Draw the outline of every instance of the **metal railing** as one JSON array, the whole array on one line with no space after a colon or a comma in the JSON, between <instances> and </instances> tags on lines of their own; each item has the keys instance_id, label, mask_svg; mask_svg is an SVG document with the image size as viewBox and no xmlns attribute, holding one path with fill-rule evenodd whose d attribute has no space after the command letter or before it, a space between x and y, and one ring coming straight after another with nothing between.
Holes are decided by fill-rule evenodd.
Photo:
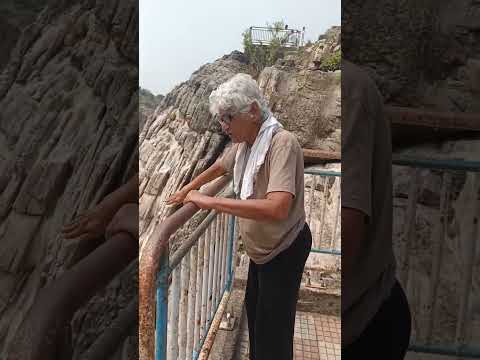
<instances>
[{"instance_id":1,"label":"metal railing","mask_svg":"<svg viewBox=\"0 0 480 360\"><path fill-rule=\"evenodd\" d=\"M304 30L286 29L276 29L269 27L255 27L251 26L249 30L252 42L255 45L270 45L274 39L279 39L284 47L296 47L303 46L304 36Z\"/></svg>"},{"instance_id":2,"label":"metal railing","mask_svg":"<svg viewBox=\"0 0 480 360\"><path fill-rule=\"evenodd\" d=\"M419 159L394 157L393 166L404 166L412 168L408 189L408 195L406 207L405 227L403 232L405 247L400 255L403 260L403 265L399 270L400 281L408 294L411 283L411 267L418 258L412 251L417 241L416 224L418 203L422 186L422 180L421 173L422 169L435 170L441 172L440 194L438 214L434 224L433 235L439 238L432 247L432 263L429 287L425 289L428 295L427 310L412 311L413 318L420 317L425 318L424 313L428 312L428 323L424 337L425 341L419 341L414 335L409 351L442 355L460 356L467 358L480 358L480 347L467 344L467 333L473 274L477 249L478 227L478 216L480 208L480 201L478 200L480 163L475 161L443 160ZM468 197L465 197L465 201L470 201L469 207L471 210L466 216L463 230L465 235L465 243L463 277L458 279L461 284L460 289L460 298L455 327L455 337L449 345L436 345L433 341L433 334L435 322L435 315L438 309L440 271L445 260L445 240L447 235L448 217L448 211L452 198L452 181L455 173L462 172L465 176L464 191L468 191Z\"/></svg>"},{"instance_id":3,"label":"metal railing","mask_svg":"<svg viewBox=\"0 0 480 360\"><path fill-rule=\"evenodd\" d=\"M190 219L199 209L194 203L187 203L156 227L154 234L143 246L140 255L140 280L139 293L140 297L139 316L139 354L141 360L162 359L206 359L210 346L205 346L206 351L201 351L203 343L211 343L218 328L223 310L230 294L233 274L233 259L235 255L234 232L234 223L232 217L212 211L207 216L186 241L182 243L173 255L169 254L169 244L171 236ZM228 184L228 180L225 176L202 188L202 192L213 197ZM234 193L227 193L223 195L229 197Z\"/></svg>"},{"instance_id":4,"label":"metal railing","mask_svg":"<svg viewBox=\"0 0 480 360\"><path fill-rule=\"evenodd\" d=\"M311 253L317 253L328 254L341 256L341 234L338 227L341 226L341 185L341 172L312 169L306 169L304 172L306 180L310 181L310 189L307 189L305 193L307 223L309 224L312 234L312 246ZM334 210L334 215L332 227L326 226L326 215L329 211L328 206L329 193ZM322 196L315 196L318 191L322 191ZM319 215L316 220L314 215ZM320 210L319 214L315 210Z\"/></svg>"},{"instance_id":5,"label":"metal railing","mask_svg":"<svg viewBox=\"0 0 480 360\"><path fill-rule=\"evenodd\" d=\"M191 202L181 208L159 225L155 231L158 237L153 237L143 246L140 256L140 304L139 313L140 359L206 359L230 293L234 267L236 231L235 226L235 217L211 211L185 242L183 242L173 255L169 255L169 241L174 232L186 223L199 209ZM327 198L330 191L336 191L332 198L336 198L336 211L334 228L328 233L320 231L320 240L315 242L312 252L340 255L338 247L340 243L337 231L340 215L340 179L341 173L332 171L306 170L304 174L312 176L310 199L317 199L316 188L323 182L323 208L319 225L313 225L314 234L317 227L323 228L327 206ZM215 195L228 181L224 178L207 186L203 191L210 195ZM308 214L308 221L313 219L312 205ZM330 245L322 246L321 237ZM234 196L231 192L224 195L229 197Z\"/></svg>"},{"instance_id":6,"label":"metal railing","mask_svg":"<svg viewBox=\"0 0 480 360\"><path fill-rule=\"evenodd\" d=\"M161 261L157 292L156 359L199 359L200 352L210 330L219 327L212 327L212 323L221 303L226 304L232 284L233 268L232 256L234 247L234 217L212 211L185 243L169 258L166 251ZM168 284L171 275L171 285Z\"/></svg>"}]
</instances>

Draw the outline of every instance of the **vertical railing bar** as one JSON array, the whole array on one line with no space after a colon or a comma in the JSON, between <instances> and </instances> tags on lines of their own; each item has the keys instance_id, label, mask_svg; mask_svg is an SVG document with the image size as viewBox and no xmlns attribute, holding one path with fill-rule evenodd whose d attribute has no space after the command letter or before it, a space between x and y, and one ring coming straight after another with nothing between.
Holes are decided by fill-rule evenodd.
<instances>
[{"instance_id":1,"label":"vertical railing bar","mask_svg":"<svg viewBox=\"0 0 480 360\"><path fill-rule=\"evenodd\" d=\"M208 280L209 258L209 248L210 250L209 241L209 235L210 231L208 227L205 232L204 243L204 262L203 273L202 296L202 303L201 324L200 339L202 339L206 332L206 321L207 313L208 291Z\"/></svg>"},{"instance_id":2,"label":"vertical railing bar","mask_svg":"<svg viewBox=\"0 0 480 360\"><path fill-rule=\"evenodd\" d=\"M198 244L197 255L197 279L196 283L198 293L196 298L195 309L195 318L194 341L194 352L193 357L196 357L200 350L199 345L200 345L201 329L201 320L203 297L203 292L204 262L204 247L205 237L206 236L202 235L199 240Z\"/></svg>"},{"instance_id":3,"label":"vertical railing bar","mask_svg":"<svg viewBox=\"0 0 480 360\"><path fill-rule=\"evenodd\" d=\"M224 245L223 243L224 251L224 259L223 270L224 282L223 280L224 285L227 284L228 280L227 268L228 260L228 223L229 225L228 219L228 215L224 213L224 225L223 229Z\"/></svg>"},{"instance_id":4,"label":"vertical railing bar","mask_svg":"<svg viewBox=\"0 0 480 360\"><path fill-rule=\"evenodd\" d=\"M338 222L339 218L338 220L340 209L340 182L340 178L336 179L335 180L335 185L336 185L338 180L338 186L334 186L338 192L337 197L336 195L337 200L335 216L335 221L332 234L331 236L330 245L330 249L333 250L336 248L336 240L335 242L336 237Z\"/></svg>"},{"instance_id":5,"label":"vertical railing bar","mask_svg":"<svg viewBox=\"0 0 480 360\"><path fill-rule=\"evenodd\" d=\"M168 312L168 278L169 270L168 266L169 262L168 256L168 251L165 251L162 255L160 261L160 270L157 279L156 304L156 341L155 356L156 360L166 360L167 350L167 334Z\"/></svg>"},{"instance_id":6,"label":"vertical railing bar","mask_svg":"<svg viewBox=\"0 0 480 360\"><path fill-rule=\"evenodd\" d=\"M170 350L172 346L171 342L174 341L171 336L172 330L172 323L171 318L172 320L173 305L172 307L173 301L173 288L172 284L173 274L172 270L169 265L168 272L168 284L169 282L168 291L168 299L167 301L170 306L168 306L168 310L167 323L168 327L167 336L167 348L166 359L169 359Z\"/></svg>"},{"instance_id":7,"label":"vertical railing bar","mask_svg":"<svg viewBox=\"0 0 480 360\"><path fill-rule=\"evenodd\" d=\"M179 311L180 287L180 279L181 281L180 272L180 266L172 270L172 301L171 305L172 309L171 318L168 320L171 324L171 330L168 335L171 335L171 341L168 342L169 344L167 359L177 359L178 355L178 333Z\"/></svg>"},{"instance_id":8,"label":"vertical railing bar","mask_svg":"<svg viewBox=\"0 0 480 360\"><path fill-rule=\"evenodd\" d=\"M316 182L317 176L315 175L308 175L311 176L311 187L310 192L309 211L308 220L313 230L312 213L314 199L314 195L316 186Z\"/></svg>"},{"instance_id":9,"label":"vertical railing bar","mask_svg":"<svg viewBox=\"0 0 480 360\"><path fill-rule=\"evenodd\" d=\"M218 261L218 238L217 229L218 215L213 222L212 225L213 234L211 240L213 248L213 273L212 278L213 280L212 285L212 289L211 298L212 298L210 310L210 319L213 319L213 316L217 299L217 283Z\"/></svg>"},{"instance_id":10,"label":"vertical railing bar","mask_svg":"<svg viewBox=\"0 0 480 360\"><path fill-rule=\"evenodd\" d=\"M414 238L416 235L415 231L416 215L416 207L418 195L419 177L419 169L414 167L413 171L412 180L410 184L406 217L406 228L405 232L406 236L406 242L404 257L405 261L404 268L401 274L402 283L408 294L408 285L410 269L409 258L410 250L413 244Z\"/></svg>"},{"instance_id":11,"label":"vertical railing bar","mask_svg":"<svg viewBox=\"0 0 480 360\"><path fill-rule=\"evenodd\" d=\"M181 265L181 289L179 311L179 353L178 357L180 360L184 360L186 356L187 340L187 326L188 304L189 287L190 267L190 252L189 250L182 260Z\"/></svg>"},{"instance_id":12,"label":"vertical railing bar","mask_svg":"<svg viewBox=\"0 0 480 360\"><path fill-rule=\"evenodd\" d=\"M212 231L210 231L208 241L210 250L209 253L210 254L208 274L208 282L207 301L206 324L205 337L208 332L208 330L211 318L211 312L213 296L213 281L214 259L214 241Z\"/></svg>"},{"instance_id":13,"label":"vertical railing bar","mask_svg":"<svg viewBox=\"0 0 480 360\"><path fill-rule=\"evenodd\" d=\"M227 284L227 275L226 271L227 267L228 254L227 250L228 246L228 216L225 214L223 214L223 244L223 255L222 268L223 280L222 282L224 286Z\"/></svg>"},{"instance_id":14,"label":"vertical railing bar","mask_svg":"<svg viewBox=\"0 0 480 360\"><path fill-rule=\"evenodd\" d=\"M456 344L458 348L465 344L465 326L470 303L471 286L473 277L474 257L475 259L477 237L478 233L478 215L480 208L480 203L478 200L478 179L479 175L476 172L471 175L473 176L472 183L472 193L470 198L473 203L472 209L473 211L471 229L471 234L468 238L470 241L470 246L467 252L466 271L461 293L462 295L459 309L459 313L456 330ZM469 173L467 172L467 178Z\"/></svg>"},{"instance_id":15,"label":"vertical railing bar","mask_svg":"<svg viewBox=\"0 0 480 360\"><path fill-rule=\"evenodd\" d=\"M434 230L435 239L439 235L439 241L434 242L432 265L432 278L430 292L431 296L430 303L430 310L431 314L427 331L426 344L430 344L432 340L433 327L435 319L437 299L438 285L441 265L443 254L443 245L445 240L448 218L447 219L450 194L449 189L450 189L451 179L450 173L444 171L442 178L440 202L439 218L437 230Z\"/></svg>"},{"instance_id":16,"label":"vertical railing bar","mask_svg":"<svg viewBox=\"0 0 480 360\"><path fill-rule=\"evenodd\" d=\"M224 252L224 246L225 234L224 230L225 224L225 215L223 212L220 216L219 220L220 226L219 237L221 241L220 242L220 266L219 275L220 273L219 282L221 287L223 288L225 281L224 268L225 262L225 258L226 254Z\"/></svg>"},{"instance_id":17,"label":"vertical railing bar","mask_svg":"<svg viewBox=\"0 0 480 360\"><path fill-rule=\"evenodd\" d=\"M327 199L327 194L328 176L324 176L323 189L323 201L321 217L320 225L319 242L319 246L321 247L322 245L324 224L325 220L325 216Z\"/></svg>"},{"instance_id":18,"label":"vertical railing bar","mask_svg":"<svg viewBox=\"0 0 480 360\"><path fill-rule=\"evenodd\" d=\"M228 242L227 247L228 245L227 266L227 283L229 287L232 282L231 269L232 265L233 249L233 241L235 229L235 217L231 215L229 217L229 235Z\"/></svg>"},{"instance_id":19,"label":"vertical railing bar","mask_svg":"<svg viewBox=\"0 0 480 360\"><path fill-rule=\"evenodd\" d=\"M239 220L236 216L235 218L234 225L234 233L232 243L233 244L232 248L232 260L230 268L231 280L230 284L229 285L229 290L230 290L233 283L235 269L236 267L237 252L238 250L237 242L239 238Z\"/></svg>"},{"instance_id":20,"label":"vertical railing bar","mask_svg":"<svg viewBox=\"0 0 480 360\"><path fill-rule=\"evenodd\" d=\"M222 277L222 252L223 248L222 243L223 236L221 235L223 234L222 229L222 222L221 224L222 217L220 216L218 217L217 230L217 237L218 255L218 259L217 280L217 298L216 305L220 303L221 297L222 281L221 283Z\"/></svg>"},{"instance_id":21,"label":"vertical railing bar","mask_svg":"<svg viewBox=\"0 0 480 360\"><path fill-rule=\"evenodd\" d=\"M198 245L193 245L190 251L190 268L189 291L188 305L187 324L187 334L186 357L187 360L191 360L193 355L194 341L194 334L196 325L195 320L195 315L197 292L196 286L197 274L197 262L198 250L197 252Z\"/></svg>"}]
</instances>

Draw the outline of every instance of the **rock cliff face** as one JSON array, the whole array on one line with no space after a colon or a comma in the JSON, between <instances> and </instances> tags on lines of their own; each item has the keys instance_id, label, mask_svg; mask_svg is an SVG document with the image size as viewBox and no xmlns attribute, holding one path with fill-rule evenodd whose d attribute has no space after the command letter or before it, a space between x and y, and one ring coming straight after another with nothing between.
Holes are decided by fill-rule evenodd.
<instances>
[{"instance_id":1,"label":"rock cliff face","mask_svg":"<svg viewBox=\"0 0 480 360\"><path fill-rule=\"evenodd\" d=\"M378 3L374 1L360 1L352 0L341 10L345 24L341 32L346 57L355 62L366 66L377 82L387 102L399 105L465 112L480 112L479 87L480 34L479 29L480 5L479 1L464 0L456 2L427 0L419 1L403 1L389 0L382 3L382 14L378 13Z\"/></svg>"},{"instance_id":2,"label":"rock cliff face","mask_svg":"<svg viewBox=\"0 0 480 360\"><path fill-rule=\"evenodd\" d=\"M340 88L341 78L340 71L321 71L319 67L323 60L330 57L341 49L340 40L340 29L336 27L327 32L320 40L299 50L297 53L289 55L282 59L274 66L264 69L258 79L259 84L269 101L270 106L275 115L286 128L296 134L302 147L330 151L340 151L340 132L341 124L340 117L341 111Z\"/></svg>"},{"instance_id":3,"label":"rock cliff face","mask_svg":"<svg viewBox=\"0 0 480 360\"><path fill-rule=\"evenodd\" d=\"M74 264L82 250L82 244L64 240L60 233L63 224L102 199L136 172L138 159L138 10L136 1L93 1L87 0L69 1L53 0L21 35L11 53L0 80L0 221L0 352L7 348L40 288L51 282ZM135 284L137 277L136 266L132 266L106 289L80 310L72 323L74 359L80 359L83 353L136 292ZM114 297L121 300L114 305L110 299ZM8 358L4 351L0 357Z\"/></svg>"},{"instance_id":4,"label":"rock cliff face","mask_svg":"<svg viewBox=\"0 0 480 360\"><path fill-rule=\"evenodd\" d=\"M27 0L22 1L10 0L4 0L0 5L0 31L2 34L2 52L0 55L0 72L8 62L12 49L14 48L22 30L33 22L38 14L43 8L47 4L48 0L41 0L37 1Z\"/></svg>"},{"instance_id":5,"label":"rock cliff face","mask_svg":"<svg viewBox=\"0 0 480 360\"><path fill-rule=\"evenodd\" d=\"M164 97L163 95L155 95L146 89L140 88L139 93L139 111L140 115L139 122L139 131L141 131L146 119L151 116L160 103Z\"/></svg>"},{"instance_id":6,"label":"rock cliff face","mask_svg":"<svg viewBox=\"0 0 480 360\"><path fill-rule=\"evenodd\" d=\"M155 226L156 219L160 221L170 214L174 209L165 206L164 202L168 196L188 182L214 162L223 149L227 141L227 136L223 134L219 125L213 119L209 112L209 95L218 85L232 77L236 73L248 71L247 66L248 61L242 53L234 52L210 64L206 64L192 74L190 79L174 88L162 101L152 116L147 119L140 135L140 159L139 163L140 173L140 230L141 242L147 241Z\"/></svg>"}]
</instances>

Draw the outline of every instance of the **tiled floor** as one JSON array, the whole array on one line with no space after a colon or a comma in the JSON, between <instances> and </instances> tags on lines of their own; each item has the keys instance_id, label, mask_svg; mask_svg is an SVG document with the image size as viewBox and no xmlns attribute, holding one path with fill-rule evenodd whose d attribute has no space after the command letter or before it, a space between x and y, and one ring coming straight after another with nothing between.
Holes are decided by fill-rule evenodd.
<instances>
[{"instance_id":1,"label":"tiled floor","mask_svg":"<svg viewBox=\"0 0 480 360\"><path fill-rule=\"evenodd\" d=\"M301 312L297 312L294 339L294 360L340 360L340 317L330 316L315 313ZM235 360L248 360L248 330L245 324L243 324L242 338L238 355Z\"/></svg>"},{"instance_id":2,"label":"tiled floor","mask_svg":"<svg viewBox=\"0 0 480 360\"><path fill-rule=\"evenodd\" d=\"M294 360L340 360L341 356L340 347L340 318L338 317L324 315L316 313L297 312L294 339Z\"/></svg>"}]
</instances>

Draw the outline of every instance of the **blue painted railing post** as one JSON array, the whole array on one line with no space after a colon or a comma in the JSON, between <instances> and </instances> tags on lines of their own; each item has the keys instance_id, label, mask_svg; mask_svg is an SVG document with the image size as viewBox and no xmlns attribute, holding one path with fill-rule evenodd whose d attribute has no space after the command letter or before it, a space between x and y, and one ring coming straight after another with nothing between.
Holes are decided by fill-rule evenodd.
<instances>
[{"instance_id":1,"label":"blue painted railing post","mask_svg":"<svg viewBox=\"0 0 480 360\"><path fill-rule=\"evenodd\" d=\"M167 331L168 309L168 291L169 259L168 250L162 254L160 261L160 270L157 278L156 309L156 343L155 356L156 360L166 360L167 356Z\"/></svg>"},{"instance_id":2,"label":"blue painted railing post","mask_svg":"<svg viewBox=\"0 0 480 360\"><path fill-rule=\"evenodd\" d=\"M230 217L229 226L228 248L227 251L228 255L227 256L227 264L228 274L226 287L229 291L231 289L233 273L233 258L232 260L233 254L234 239L235 233L235 218L232 214Z\"/></svg>"}]
</instances>

